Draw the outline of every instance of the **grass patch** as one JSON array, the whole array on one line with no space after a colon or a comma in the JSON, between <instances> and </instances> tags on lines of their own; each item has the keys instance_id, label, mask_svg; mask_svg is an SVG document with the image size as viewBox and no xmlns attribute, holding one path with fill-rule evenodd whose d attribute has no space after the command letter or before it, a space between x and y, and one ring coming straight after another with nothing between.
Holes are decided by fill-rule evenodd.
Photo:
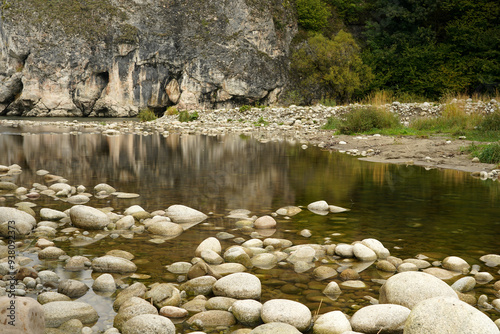
<instances>
[{"instance_id":1,"label":"grass patch","mask_svg":"<svg viewBox=\"0 0 500 334\"><path fill-rule=\"evenodd\" d=\"M179 121L182 122L188 122L196 120L199 118L199 114L195 111L191 113L187 112L189 111L184 110L184 111L179 112Z\"/></svg>"},{"instance_id":2,"label":"grass patch","mask_svg":"<svg viewBox=\"0 0 500 334\"><path fill-rule=\"evenodd\" d=\"M398 117L394 114L386 110L373 107L356 109L346 115L344 120L338 125L337 130L342 134L349 134L358 133L376 130L401 127Z\"/></svg>"},{"instance_id":3,"label":"grass patch","mask_svg":"<svg viewBox=\"0 0 500 334\"><path fill-rule=\"evenodd\" d=\"M256 126L266 126L270 123L267 121L261 116L257 121L253 123Z\"/></svg>"},{"instance_id":4,"label":"grass patch","mask_svg":"<svg viewBox=\"0 0 500 334\"><path fill-rule=\"evenodd\" d=\"M477 145L474 143L468 146L465 150L471 154L471 156L478 157L481 163L500 164L500 142L496 142L496 143Z\"/></svg>"},{"instance_id":5,"label":"grass patch","mask_svg":"<svg viewBox=\"0 0 500 334\"><path fill-rule=\"evenodd\" d=\"M179 112L175 106L171 106L169 107L168 107L165 113L170 116L179 114Z\"/></svg>"},{"instance_id":6,"label":"grass patch","mask_svg":"<svg viewBox=\"0 0 500 334\"><path fill-rule=\"evenodd\" d=\"M138 115L137 116L140 120L140 121L144 122L156 120L157 118L156 114L152 110L148 108L145 108L140 110Z\"/></svg>"},{"instance_id":7,"label":"grass patch","mask_svg":"<svg viewBox=\"0 0 500 334\"><path fill-rule=\"evenodd\" d=\"M239 111L241 112L245 112L251 110L252 107L249 105L243 105L239 107Z\"/></svg>"}]
</instances>

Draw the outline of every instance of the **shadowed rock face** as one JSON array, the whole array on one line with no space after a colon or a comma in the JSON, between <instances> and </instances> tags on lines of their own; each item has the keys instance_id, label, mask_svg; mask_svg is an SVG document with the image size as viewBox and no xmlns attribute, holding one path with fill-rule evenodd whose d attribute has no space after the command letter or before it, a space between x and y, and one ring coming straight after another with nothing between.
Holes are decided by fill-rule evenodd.
<instances>
[{"instance_id":1,"label":"shadowed rock face","mask_svg":"<svg viewBox=\"0 0 500 334\"><path fill-rule=\"evenodd\" d=\"M286 80L288 51L291 40L297 29L295 20L290 11L281 5L281 1L247 0L224 1L136 0L105 1L89 0L82 5L79 0L55 1L28 0L23 2L8 1L2 12L0 47L0 114L31 116L135 116L143 106L160 112L172 104L184 109L230 107L238 103L271 103L276 100Z\"/></svg>"}]
</instances>

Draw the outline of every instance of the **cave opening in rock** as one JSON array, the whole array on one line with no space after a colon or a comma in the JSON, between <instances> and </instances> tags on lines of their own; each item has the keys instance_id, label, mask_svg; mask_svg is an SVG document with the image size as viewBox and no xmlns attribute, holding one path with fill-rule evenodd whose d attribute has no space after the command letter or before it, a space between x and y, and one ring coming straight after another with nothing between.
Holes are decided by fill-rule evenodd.
<instances>
[{"instance_id":1,"label":"cave opening in rock","mask_svg":"<svg viewBox=\"0 0 500 334\"><path fill-rule=\"evenodd\" d=\"M99 86L103 87L103 88L107 86L109 82L109 73L108 71L104 71L96 74L96 81L98 82Z\"/></svg>"}]
</instances>

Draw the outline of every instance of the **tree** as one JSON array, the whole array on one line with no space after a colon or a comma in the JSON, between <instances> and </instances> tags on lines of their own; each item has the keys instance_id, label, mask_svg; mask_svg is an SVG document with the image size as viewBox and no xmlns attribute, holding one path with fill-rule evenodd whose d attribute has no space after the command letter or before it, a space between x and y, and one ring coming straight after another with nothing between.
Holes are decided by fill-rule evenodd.
<instances>
[{"instance_id":1,"label":"tree","mask_svg":"<svg viewBox=\"0 0 500 334\"><path fill-rule=\"evenodd\" d=\"M298 18L298 22L304 29L314 31L319 31L327 25L331 13L327 5L320 0L296 0L296 6Z\"/></svg>"},{"instance_id":2,"label":"tree","mask_svg":"<svg viewBox=\"0 0 500 334\"><path fill-rule=\"evenodd\" d=\"M360 49L351 35L341 29L332 40L318 33L311 35L292 55L291 68L296 87L306 104L311 104L314 100L327 99L334 99L340 102L349 101L353 94L365 87L372 77L370 68L363 64L360 54Z\"/></svg>"}]
</instances>

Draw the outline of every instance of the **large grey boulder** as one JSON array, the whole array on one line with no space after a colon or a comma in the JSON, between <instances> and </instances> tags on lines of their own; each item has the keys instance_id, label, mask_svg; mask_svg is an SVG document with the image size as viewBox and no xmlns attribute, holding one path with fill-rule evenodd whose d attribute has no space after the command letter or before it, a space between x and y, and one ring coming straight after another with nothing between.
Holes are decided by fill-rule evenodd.
<instances>
[{"instance_id":1,"label":"large grey boulder","mask_svg":"<svg viewBox=\"0 0 500 334\"><path fill-rule=\"evenodd\" d=\"M19 333L22 334L44 334L45 324L44 311L41 305L34 298L16 296L15 298L10 298L7 296L2 296L0 299L0 332L8 334L10 333L15 334Z\"/></svg>"},{"instance_id":2,"label":"large grey boulder","mask_svg":"<svg viewBox=\"0 0 500 334\"><path fill-rule=\"evenodd\" d=\"M424 300L438 296L454 298L458 300L458 297L454 290L447 284L441 280L429 274L421 272L415 272L411 271L397 274L389 278L380 289L379 296L380 303L385 304L397 304L412 309L415 305Z\"/></svg>"},{"instance_id":3,"label":"large grey boulder","mask_svg":"<svg viewBox=\"0 0 500 334\"><path fill-rule=\"evenodd\" d=\"M179 236L184 230L182 226L178 224L172 222L164 221L157 221L147 226L147 231L153 234L164 236L168 238L173 238Z\"/></svg>"},{"instance_id":4,"label":"large grey boulder","mask_svg":"<svg viewBox=\"0 0 500 334\"><path fill-rule=\"evenodd\" d=\"M123 324L134 317L143 314L151 314L158 315L158 311L154 305L143 299L138 297L132 297L122 304L118 312L113 321L113 326L118 329L122 331Z\"/></svg>"},{"instance_id":5,"label":"large grey boulder","mask_svg":"<svg viewBox=\"0 0 500 334\"><path fill-rule=\"evenodd\" d=\"M295 301L284 299L273 299L264 303L262 307L261 316L264 323L281 322L292 325L300 331L304 331L310 327L312 319L311 311L304 305Z\"/></svg>"},{"instance_id":6,"label":"large grey boulder","mask_svg":"<svg viewBox=\"0 0 500 334\"><path fill-rule=\"evenodd\" d=\"M313 328L313 334L341 334L347 331L351 331L352 329L351 325L345 314L340 311L331 311L320 316L315 322Z\"/></svg>"},{"instance_id":7,"label":"large grey boulder","mask_svg":"<svg viewBox=\"0 0 500 334\"><path fill-rule=\"evenodd\" d=\"M499 334L500 330L490 318L480 311L464 302L456 299L447 297L436 297L420 301L412 310L408 318L404 327L404 334L441 334L446 333L489 334Z\"/></svg>"},{"instance_id":8,"label":"large grey boulder","mask_svg":"<svg viewBox=\"0 0 500 334\"><path fill-rule=\"evenodd\" d=\"M98 314L92 306L86 303L71 301L55 301L41 305L44 311L46 327L58 327L62 324L72 319L78 319L84 324L90 325L94 323L98 320Z\"/></svg>"},{"instance_id":9,"label":"large grey boulder","mask_svg":"<svg viewBox=\"0 0 500 334\"><path fill-rule=\"evenodd\" d=\"M174 222L183 225L184 229L185 229L199 223L208 218L208 216L201 212L192 208L182 205L171 205L166 211L166 215Z\"/></svg>"},{"instance_id":10,"label":"large grey boulder","mask_svg":"<svg viewBox=\"0 0 500 334\"><path fill-rule=\"evenodd\" d=\"M130 319L123 324L121 333L124 334L176 334L175 327L171 320L165 317L153 314L141 314Z\"/></svg>"},{"instance_id":11,"label":"large grey boulder","mask_svg":"<svg viewBox=\"0 0 500 334\"><path fill-rule=\"evenodd\" d=\"M240 323L246 326L254 327L255 326L262 322L261 317L262 304L258 301L251 299L246 300L239 300L233 303L230 310L235 317L238 321Z\"/></svg>"},{"instance_id":12,"label":"large grey boulder","mask_svg":"<svg viewBox=\"0 0 500 334\"><path fill-rule=\"evenodd\" d=\"M236 324L236 320L231 312L219 310L210 310L198 313L189 318L186 322L189 325L204 328L213 328L218 326L227 327L231 326Z\"/></svg>"},{"instance_id":13,"label":"large grey boulder","mask_svg":"<svg viewBox=\"0 0 500 334\"><path fill-rule=\"evenodd\" d=\"M181 301L179 290L173 285L168 283L162 283L160 284L155 284L150 290L146 292L144 298L151 301L156 307L160 309L161 307L168 306L179 306Z\"/></svg>"},{"instance_id":14,"label":"large grey boulder","mask_svg":"<svg viewBox=\"0 0 500 334\"><path fill-rule=\"evenodd\" d=\"M361 308L354 314L350 320L351 324L353 330L368 334L387 333L402 333L405 322L410 314L410 310L404 306L391 304L380 304L378 305L372 305Z\"/></svg>"},{"instance_id":15,"label":"large grey boulder","mask_svg":"<svg viewBox=\"0 0 500 334\"><path fill-rule=\"evenodd\" d=\"M108 225L111 221L107 215L103 212L99 210L89 206L81 205L74 205L70 210L70 216L72 224L76 227L88 230L102 229Z\"/></svg>"},{"instance_id":16,"label":"large grey boulder","mask_svg":"<svg viewBox=\"0 0 500 334\"><path fill-rule=\"evenodd\" d=\"M89 288L85 283L75 280L71 279L67 279L60 282L58 286L58 292L67 296L71 298L78 298L86 294L86 293L89 289Z\"/></svg>"},{"instance_id":17,"label":"large grey boulder","mask_svg":"<svg viewBox=\"0 0 500 334\"><path fill-rule=\"evenodd\" d=\"M57 210L46 208L42 208L40 211L40 215L43 220L56 221L60 220L67 217L67 215L63 212Z\"/></svg>"},{"instance_id":18,"label":"large grey boulder","mask_svg":"<svg viewBox=\"0 0 500 334\"><path fill-rule=\"evenodd\" d=\"M248 273L236 273L223 277L216 282L213 286L213 291L216 296L228 297L238 299L256 299L260 298L261 294L261 283L258 277Z\"/></svg>"},{"instance_id":19,"label":"large grey boulder","mask_svg":"<svg viewBox=\"0 0 500 334\"><path fill-rule=\"evenodd\" d=\"M249 334L301 334L301 332L293 326L289 324L285 323L277 322L273 322L271 323L267 323L259 326L253 329Z\"/></svg>"},{"instance_id":20,"label":"large grey boulder","mask_svg":"<svg viewBox=\"0 0 500 334\"><path fill-rule=\"evenodd\" d=\"M14 231L16 235L26 235L30 233L36 226L36 221L34 217L27 213L23 211L14 208L6 207L0 207L0 236L7 237L13 233L8 231Z\"/></svg>"},{"instance_id":21,"label":"large grey boulder","mask_svg":"<svg viewBox=\"0 0 500 334\"><path fill-rule=\"evenodd\" d=\"M137 270L137 266L131 261L120 257L107 255L93 259L92 264L92 269L97 272L116 273L123 273L134 272Z\"/></svg>"}]
</instances>

